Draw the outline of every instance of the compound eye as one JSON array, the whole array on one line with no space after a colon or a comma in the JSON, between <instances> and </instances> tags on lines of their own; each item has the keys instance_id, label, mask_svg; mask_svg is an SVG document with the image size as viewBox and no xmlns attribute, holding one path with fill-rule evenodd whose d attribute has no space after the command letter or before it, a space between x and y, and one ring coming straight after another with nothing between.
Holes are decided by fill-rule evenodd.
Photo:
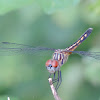
<instances>
[{"instance_id":1,"label":"compound eye","mask_svg":"<svg viewBox=\"0 0 100 100\"><path fill-rule=\"evenodd\" d=\"M58 62L55 60L52 61L52 66L55 67L59 66L58 65Z\"/></svg>"},{"instance_id":2,"label":"compound eye","mask_svg":"<svg viewBox=\"0 0 100 100\"><path fill-rule=\"evenodd\" d=\"M46 64L44 65L49 66L52 62L52 60L47 60Z\"/></svg>"}]
</instances>

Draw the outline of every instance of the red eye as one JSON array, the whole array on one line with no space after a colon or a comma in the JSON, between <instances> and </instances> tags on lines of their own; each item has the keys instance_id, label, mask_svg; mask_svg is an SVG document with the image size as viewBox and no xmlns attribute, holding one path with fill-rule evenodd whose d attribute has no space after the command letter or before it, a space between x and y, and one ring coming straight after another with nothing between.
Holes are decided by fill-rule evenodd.
<instances>
[{"instance_id":1,"label":"red eye","mask_svg":"<svg viewBox=\"0 0 100 100\"><path fill-rule=\"evenodd\" d=\"M53 67L57 67L58 66L58 62L56 60L52 60L52 65Z\"/></svg>"},{"instance_id":2,"label":"red eye","mask_svg":"<svg viewBox=\"0 0 100 100\"><path fill-rule=\"evenodd\" d=\"M52 63L52 60L48 60L45 65L48 66Z\"/></svg>"},{"instance_id":3,"label":"red eye","mask_svg":"<svg viewBox=\"0 0 100 100\"><path fill-rule=\"evenodd\" d=\"M51 63L52 67L57 67L58 66L58 62L55 60L48 60L45 65L48 66L49 66Z\"/></svg>"}]
</instances>

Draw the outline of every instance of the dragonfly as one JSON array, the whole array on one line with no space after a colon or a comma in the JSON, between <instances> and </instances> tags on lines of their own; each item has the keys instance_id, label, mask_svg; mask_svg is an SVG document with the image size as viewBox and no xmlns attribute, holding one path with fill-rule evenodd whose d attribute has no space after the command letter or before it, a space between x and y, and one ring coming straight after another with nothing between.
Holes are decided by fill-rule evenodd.
<instances>
[{"instance_id":1,"label":"dragonfly","mask_svg":"<svg viewBox=\"0 0 100 100\"><path fill-rule=\"evenodd\" d=\"M36 52L45 51L52 51L54 52L51 59L47 60L45 64L46 68L50 74L49 77L50 78L52 74L53 76L53 83L56 83L56 90L58 89L61 84L62 80L61 69L62 66L67 62L69 55L74 54L72 53L77 54L87 56L94 58L98 60L100 60L100 52L96 52L80 51L74 51L83 41L87 39L87 37L89 37L92 32L93 28L88 28L79 39L70 46L64 49L56 49L52 48L40 47L35 47L27 45L14 43L6 42L1 42L0 45L0 52L1 56L3 54L11 54L9 55L17 54L15 55L22 54L29 54L27 53L31 54ZM57 78L55 78L56 72L57 74Z\"/></svg>"}]
</instances>

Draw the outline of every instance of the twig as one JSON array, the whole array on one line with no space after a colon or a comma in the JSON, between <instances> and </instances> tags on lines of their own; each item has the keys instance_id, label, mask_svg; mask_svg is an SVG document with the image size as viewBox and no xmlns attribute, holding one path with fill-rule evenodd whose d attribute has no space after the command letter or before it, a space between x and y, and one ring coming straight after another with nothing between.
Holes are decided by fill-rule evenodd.
<instances>
[{"instance_id":1,"label":"twig","mask_svg":"<svg viewBox=\"0 0 100 100\"><path fill-rule=\"evenodd\" d=\"M10 100L10 97L7 97L7 100Z\"/></svg>"},{"instance_id":2,"label":"twig","mask_svg":"<svg viewBox=\"0 0 100 100\"><path fill-rule=\"evenodd\" d=\"M49 80L49 82L53 96L54 96L55 100L61 100L61 99L58 95L52 82L52 78L47 79Z\"/></svg>"}]
</instances>

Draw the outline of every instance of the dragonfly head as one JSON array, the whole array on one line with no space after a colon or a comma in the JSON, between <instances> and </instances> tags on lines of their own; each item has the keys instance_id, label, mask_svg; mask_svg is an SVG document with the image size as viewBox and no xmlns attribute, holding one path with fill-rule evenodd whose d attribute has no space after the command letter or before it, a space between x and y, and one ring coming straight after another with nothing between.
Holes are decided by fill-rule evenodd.
<instances>
[{"instance_id":1,"label":"dragonfly head","mask_svg":"<svg viewBox=\"0 0 100 100\"><path fill-rule=\"evenodd\" d=\"M47 70L51 73L56 73L54 72L58 70L58 65L59 65L57 60L55 60L49 59L51 60L47 60L46 65L45 63Z\"/></svg>"}]
</instances>

